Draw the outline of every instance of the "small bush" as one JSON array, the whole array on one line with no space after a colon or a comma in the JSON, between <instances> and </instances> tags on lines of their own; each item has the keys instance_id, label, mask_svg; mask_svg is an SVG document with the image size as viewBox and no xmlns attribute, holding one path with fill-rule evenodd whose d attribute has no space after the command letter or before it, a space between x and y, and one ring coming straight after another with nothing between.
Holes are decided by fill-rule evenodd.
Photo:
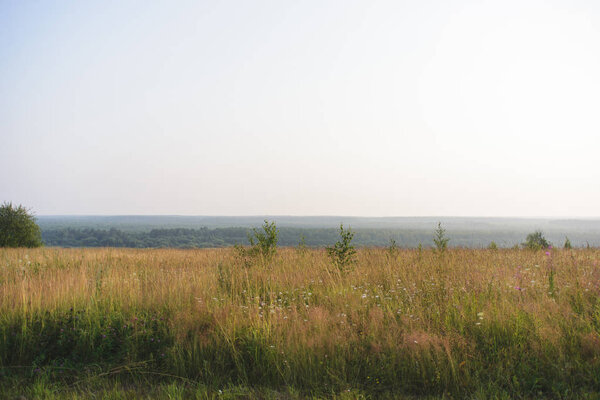
<instances>
[{"instance_id":1,"label":"small bush","mask_svg":"<svg viewBox=\"0 0 600 400\"><path fill-rule=\"evenodd\" d=\"M306 242L306 236L303 234L301 234L299 243L298 244L297 249L296 249L299 254L304 254L306 253L308 248Z\"/></svg>"},{"instance_id":2,"label":"small bush","mask_svg":"<svg viewBox=\"0 0 600 400\"><path fill-rule=\"evenodd\" d=\"M440 252L444 252L447 248L448 243L450 239L446 237L445 232L447 231L446 230L442 228L441 222L438 222L438 227L435 231L434 234L434 238L433 240L438 251Z\"/></svg>"},{"instance_id":3,"label":"small bush","mask_svg":"<svg viewBox=\"0 0 600 400\"><path fill-rule=\"evenodd\" d=\"M522 243L522 246L528 249L534 250L538 250L547 248L550 246L550 242L548 242L541 231L535 231L535 232L528 234L524 243Z\"/></svg>"},{"instance_id":4,"label":"small bush","mask_svg":"<svg viewBox=\"0 0 600 400\"><path fill-rule=\"evenodd\" d=\"M355 263L355 259L356 251L353 245L351 244L354 234L350 229L344 230L342 223L340 226L340 239L331 247L327 247L327 252L333 263L342 272L347 272L350 266Z\"/></svg>"},{"instance_id":5,"label":"small bush","mask_svg":"<svg viewBox=\"0 0 600 400\"><path fill-rule=\"evenodd\" d=\"M390 239L389 244L387 248L388 254L390 258L395 258L398 252L398 247L397 243L394 239Z\"/></svg>"},{"instance_id":6,"label":"small bush","mask_svg":"<svg viewBox=\"0 0 600 400\"><path fill-rule=\"evenodd\" d=\"M253 264L256 260L260 259L264 264L270 261L276 253L278 238L278 231L274 221L269 223L266 219L262 227L262 232L255 228L253 230L252 235L248 234L248 240L250 244L249 248L239 245L234 246L237 258L243 262L244 266L248 267Z\"/></svg>"}]
</instances>

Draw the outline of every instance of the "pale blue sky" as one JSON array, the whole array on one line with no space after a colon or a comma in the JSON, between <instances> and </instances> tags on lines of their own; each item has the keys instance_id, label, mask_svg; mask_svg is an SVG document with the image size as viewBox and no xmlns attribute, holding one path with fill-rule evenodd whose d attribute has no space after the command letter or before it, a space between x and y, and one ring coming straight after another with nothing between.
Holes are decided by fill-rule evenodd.
<instances>
[{"instance_id":1,"label":"pale blue sky","mask_svg":"<svg viewBox=\"0 0 600 400\"><path fill-rule=\"evenodd\" d=\"M600 3L593 1L156 1L0 1L0 200L21 203L43 214L346 215L385 216L455 215L460 216L600 216Z\"/></svg>"}]
</instances>

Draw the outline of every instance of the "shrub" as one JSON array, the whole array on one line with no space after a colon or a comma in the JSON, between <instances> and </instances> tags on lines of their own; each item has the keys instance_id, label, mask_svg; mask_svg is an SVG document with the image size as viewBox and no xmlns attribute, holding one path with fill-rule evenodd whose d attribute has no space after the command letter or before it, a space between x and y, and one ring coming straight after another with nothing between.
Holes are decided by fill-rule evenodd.
<instances>
[{"instance_id":1,"label":"shrub","mask_svg":"<svg viewBox=\"0 0 600 400\"><path fill-rule=\"evenodd\" d=\"M564 248L567 249L572 249L572 245L568 237L565 238Z\"/></svg>"},{"instance_id":2,"label":"shrub","mask_svg":"<svg viewBox=\"0 0 600 400\"><path fill-rule=\"evenodd\" d=\"M269 222L265 219L262 228L262 232L255 228L253 228L252 235L248 234L248 240L250 244L250 248L246 248L240 245L234 246L239 259L241 259L245 266L249 266L257 259L261 259L261 261L265 263L270 261L276 253L276 248L278 240L278 231L274 222Z\"/></svg>"},{"instance_id":3,"label":"shrub","mask_svg":"<svg viewBox=\"0 0 600 400\"><path fill-rule=\"evenodd\" d=\"M35 218L31 212L21 205L14 207L12 203L4 202L0 207L0 247L37 247L42 246L41 233L39 226L35 223Z\"/></svg>"},{"instance_id":4,"label":"shrub","mask_svg":"<svg viewBox=\"0 0 600 400\"><path fill-rule=\"evenodd\" d=\"M538 230L534 232L527 235L526 240L522 245L524 247L533 250L537 250L547 248L551 245L544 236L542 232Z\"/></svg>"},{"instance_id":5,"label":"shrub","mask_svg":"<svg viewBox=\"0 0 600 400\"><path fill-rule=\"evenodd\" d=\"M392 238L389 240L389 244L387 248L388 253L389 257L393 258L397 255L398 251L398 246L396 241Z\"/></svg>"},{"instance_id":6,"label":"shrub","mask_svg":"<svg viewBox=\"0 0 600 400\"><path fill-rule=\"evenodd\" d=\"M305 254L307 250L306 238L307 237L303 234L300 235L300 240L297 247L297 252L300 254Z\"/></svg>"},{"instance_id":7,"label":"shrub","mask_svg":"<svg viewBox=\"0 0 600 400\"><path fill-rule=\"evenodd\" d=\"M447 246L450 239L448 238L447 238L445 234L446 230L442 228L441 223L442 222L438 222L438 227L435 231L434 234L434 238L433 240L438 251L443 252L447 249Z\"/></svg>"},{"instance_id":8,"label":"shrub","mask_svg":"<svg viewBox=\"0 0 600 400\"><path fill-rule=\"evenodd\" d=\"M493 241L489 244L488 249L493 250L497 250L498 248L497 243L496 245L495 241Z\"/></svg>"},{"instance_id":9,"label":"shrub","mask_svg":"<svg viewBox=\"0 0 600 400\"><path fill-rule=\"evenodd\" d=\"M351 244L354 234L350 229L344 230L342 223L340 226L340 239L331 247L327 247L327 252L333 263L342 272L346 272L353 263L354 265L355 259L356 251L353 245Z\"/></svg>"}]
</instances>

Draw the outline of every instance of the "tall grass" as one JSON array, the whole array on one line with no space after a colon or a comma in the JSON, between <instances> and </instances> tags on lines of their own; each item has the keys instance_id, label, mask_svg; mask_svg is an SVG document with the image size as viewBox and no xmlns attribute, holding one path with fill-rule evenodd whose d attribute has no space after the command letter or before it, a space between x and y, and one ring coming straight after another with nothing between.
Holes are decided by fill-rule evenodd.
<instances>
[{"instance_id":1,"label":"tall grass","mask_svg":"<svg viewBox=\"0 0 600 400\"><path fill-rule=\"evenodd\" d=\"M344 274L332 266L324 250L281 249L271 262L246 268L239 264L232 249L196 250L64 249L0 249L0 382L35 382L38 376L66 385L81 385L88 377L107 375L143 376L150 382L191 382L215 389L234 386L258 387L321 395L361 393L377 397L389 394L466 396L499 394L528 397L547 396L562 397L600 390L600 251L594 249L537 251L452 249L442 253L432 251L369 249L358 250L356 267Z\"/></svg>"}]
</instances>

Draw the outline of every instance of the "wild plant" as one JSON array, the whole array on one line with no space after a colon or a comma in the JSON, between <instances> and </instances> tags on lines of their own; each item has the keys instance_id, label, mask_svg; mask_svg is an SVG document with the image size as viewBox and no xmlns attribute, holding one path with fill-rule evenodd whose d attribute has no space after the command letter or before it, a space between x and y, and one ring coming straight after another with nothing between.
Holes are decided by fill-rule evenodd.
<instances>
[{"instance_id":1,"label":"wild plant","mask_svg":"<svg viewBox=\"0 0 600 400\"><path fill-rule=\"evenodd\" d=\"M398 247L396 240L395 240L392 238L390 238L387 248L388 257L391 259L395 258L397 256L399 248Z\"/></svg>"},{"instance_id":2,"label":"wild plant","mask_svg":"<svg viewBox=\"0 0 600 400\"><path fill-rule=\"evenodd\" d=\"M343 273L347 272L355 262L356 251L353 245L351 244L354 234L350 229L345 230L342 223L340 225L340 233L339 231L340 239L332 246L327 248L327 252L333 264Z\"/></svg>"},{"instance_id":3,"label":"wild plant","mask_svg":"<svg viewBox=\"0 0 600 400\"><path fill-rule=\"evenodd\" d=\"M306 254L308 248L306 242L306 236L303 234L300 235L300 240L296 249L299 254Z\"/></svg>"},{"instance_id":4,"label":"wild plant","mask_svg":"<svg viewBox=\"0 0 600 400\"><path fill-rule=\"evenodd\" d=\"M271 261L277 250L278 234L278 230L274 221L272 222L265 220L261 231L255 228L252 231L252 235L248 233L248 240L250 244L249 249L243 246L238 244L234 246L236 256L242 263L245 267L249 267L257 261L260 261L265 264Z\"/></svg>"},{"instance_id":5,"label":"wild plant","mask_svg":"<svg viewBox=\"0 0 600 400\"><path fill-rule=\"evenodd\" d=\"M446 251L448 244L449 240L450 240L446 235L446 230L442 227L441 222L438 222L438 226L434 233L434 237L433 240L435 245L438 252L442 253Z\"/></svg>"},{"instance_id":6,"label":"wild plant","mask_svg":"<svg viewBox=\"0 0 600 400\"><path fill-rule=\"evenodd\" d=\"M547 248L552 244L546 239L541 231L537 230L527 235L525 242L521 244L524 247L531 250L539 250Z\"/></svg>"}]
</instances>

